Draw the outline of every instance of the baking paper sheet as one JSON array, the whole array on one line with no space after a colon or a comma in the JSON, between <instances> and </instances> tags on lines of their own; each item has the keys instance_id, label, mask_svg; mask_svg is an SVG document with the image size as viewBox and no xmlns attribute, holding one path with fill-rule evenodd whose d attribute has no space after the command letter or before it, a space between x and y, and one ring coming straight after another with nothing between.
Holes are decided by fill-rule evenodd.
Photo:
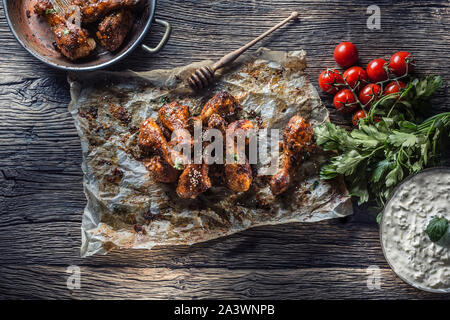
<instances>
[{"instance_id":1,"label":"baking paper sheet","mask_svg":"<svg viewBox=\"0 0 450 320\"><path fill-rule=\"evenodd\" d=\"M217 184L194 200L182 200L176 194L174 184L155 183L140 160L140 151L137 144L138 129L142 121L150 117L156 119L159 108L167 101L176 101L189 105L193 114L200 112L205 102L220 90L227 90L241 102L243 109L238 118L257 118L265 128L283 128L291 117L296 114L303 116L315 126L328 120L328 113L305 73L306 63L306 54L304 50L288 52L272 51L262 48L255 53L246 55L216 76L217 83L209 89L196 94L188 88L183 80L197 68L212 62L206 61L170 70L158 70L142 73L127 73L101 72L85 75L69 75L72 100L69 107L81 140L83 156L84 189L87 201L82 220L82 239L81 256L88 256L99 253L104 254L115 248L149 249L158 245L188 245L232 234L256 226L294 222L312 222L349 215L353 210L343 180L323 181L318 178L319 167L330 155L318 150L301 166L292 187L279 197L273 197L264 178L256 178L249 192L236 194Z\"/></svg>"}]
</instances>

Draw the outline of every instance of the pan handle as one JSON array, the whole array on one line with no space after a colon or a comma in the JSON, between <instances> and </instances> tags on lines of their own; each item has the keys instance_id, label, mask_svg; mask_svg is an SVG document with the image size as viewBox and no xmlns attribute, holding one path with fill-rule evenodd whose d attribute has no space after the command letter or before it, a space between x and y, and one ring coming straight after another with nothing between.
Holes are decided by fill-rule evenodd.
<instances>
[{"instance_id":1,"label":"pan handle","mask_svg":"<svg viewBox=\"0 0 450 320\"><path fill-rule=\"evenodd\" d=\"M142 44L142 49L143 49L149 53L156 53L162 49L169 39L170 38L171 30L172 30L171 25L167 21L159 19L155 19L154 21L159 24L165 27L165 33L163 37L159 43L155 48L151 48L144 44Z\"/></svg>"}]
</instances>

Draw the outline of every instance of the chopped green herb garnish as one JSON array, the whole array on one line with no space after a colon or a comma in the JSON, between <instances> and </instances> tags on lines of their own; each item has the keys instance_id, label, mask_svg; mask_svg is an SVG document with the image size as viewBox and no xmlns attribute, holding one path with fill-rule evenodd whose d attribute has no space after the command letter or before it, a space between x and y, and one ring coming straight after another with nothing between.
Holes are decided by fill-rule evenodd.
<instances>
[{"instance_id":1,"label":"chopped green herb garnish","mask_svg":"<svg viewBox=\"0 0 450 320\"><path fill-rule=\"evenodd\" d=\"M160 103L164 105L165 104L166 104L170 102L170 99L166 96L160 98Z\"/></svg>"},{"instance_id":2,"label":"chopped green herb garnish","mask_svg":"<svg viewBox=\"0 0 450 320\"><path fill-rule=\"evenodd\" d=\"M183 166L182 167L182 162L178 159L177 159L174 164L174 168L178 170L182 170Z\"/></svg>"},{"instance_id":3,"label":"chopped green herb garnish","mask_svg":"<svg viewBox=\"0 0 450 320\"><path fill-rule=\"evenodd\" d=\"M65 34L63 35L67 35L66 36L70 34L70 30L69 29L65 29L63 33Z\"/></svg>"},{"instance_id":4,"label":"chopped green herb garnish","mask_svg":"<svg viewBox=\"0 0 450 320\"><path fill-rule=\"evenodd\" d=\"M437 242L443 237L447 230L449 226L449 222L448 220L444 218L434 217L430 222L427 227L425 232L426 232L432 242Z\"/></svg>"},{"instance_id":5,"label":"chopped green herb garnish","mask_svg":"<svg viewBox=\"0 0 450 320\"><path fill-rule=\"evenodd\" d=\"M55 9L47 9L45 12L45 14L53 14L57 13L57 10Z\"/></svg>"}]
</instances>

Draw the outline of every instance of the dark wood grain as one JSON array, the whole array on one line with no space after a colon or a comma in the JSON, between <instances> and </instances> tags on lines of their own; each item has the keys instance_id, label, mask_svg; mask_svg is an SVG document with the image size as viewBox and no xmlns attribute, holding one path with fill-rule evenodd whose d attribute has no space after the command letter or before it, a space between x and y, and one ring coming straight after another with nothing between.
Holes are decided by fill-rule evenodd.
<instances>
[{"instance_id":1,"label":"dark wood grain","mask_svg":"<svg viewBox=\"0 0 450 320\"><path fill-rule=\"evenodd\" d=\"M0 196L0 298L72 298L81 299L104 298L337 298L450 298L418 291L399 280L388 267L381 252L376 223L364 208L356 208L356 214L350 218L311 224L294 224L257 228L225 238L186 247L161 247L151 251L116 251L107 256L79 259L81 213L86 202L82 189L81 152L79 140L67 107L70 98L64 73L52 69L37 61L21 48L10 32L2 9L0 15ZM157 17L168 20L173 26L173 35L163 51L151 57L139 49L111 70L133 69L137 71L178 66L205 59L217 59L226 53L239 47L296 9L300 14L300 22L288 26L263 40L262 45L277 50L306 49L308 54L308 73L313 84L323 67L334 66L332 52L338 41L351 40L359 46L362 65L377 57L386 57L401 49L410 50L417 59L417 74L440 74L447 84L450 79L448 47L450 43L450 4L446 1L377 1L382 13L382 30L366 29L366 8L372 1L298 1L286 0L214 1L204 0L176 1L162 0L158 2ZM82 272L82 288L71 292L66 287L66 268L70 265L80 265ZM382 279L381 290L368 290L366 268L374 265L381 268ZM434 98L435 111L449 110L447 85ZM154 46L164 31L156 25L144 41ZM331 109L333 122L348 124L348 119L336 114ZM322 96L325 103L330 105L330 97Z\"/></svg>"}]
</instances>

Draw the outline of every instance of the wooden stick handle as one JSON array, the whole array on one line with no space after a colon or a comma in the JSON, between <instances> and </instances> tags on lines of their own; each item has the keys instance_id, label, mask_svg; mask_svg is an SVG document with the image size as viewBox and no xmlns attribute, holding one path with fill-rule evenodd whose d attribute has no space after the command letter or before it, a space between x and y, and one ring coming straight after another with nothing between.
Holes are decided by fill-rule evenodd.
<instances>
[{"instance_id":1,"label":"wooden stick handle","mask_svg":"<svg viewBox=\"0 0 450 320\"><path fill-rule=\"evenodd\" d=\"M293 11L290 16L276 25L242 47L228 54L223 57L217 62L212 66L214 72L215 71L221 68L230 63L239 57L243 53L255 44L265 37L273 32L287 23L291 20L298 18L298 12Z\"/></svg>"}]
</instances>

